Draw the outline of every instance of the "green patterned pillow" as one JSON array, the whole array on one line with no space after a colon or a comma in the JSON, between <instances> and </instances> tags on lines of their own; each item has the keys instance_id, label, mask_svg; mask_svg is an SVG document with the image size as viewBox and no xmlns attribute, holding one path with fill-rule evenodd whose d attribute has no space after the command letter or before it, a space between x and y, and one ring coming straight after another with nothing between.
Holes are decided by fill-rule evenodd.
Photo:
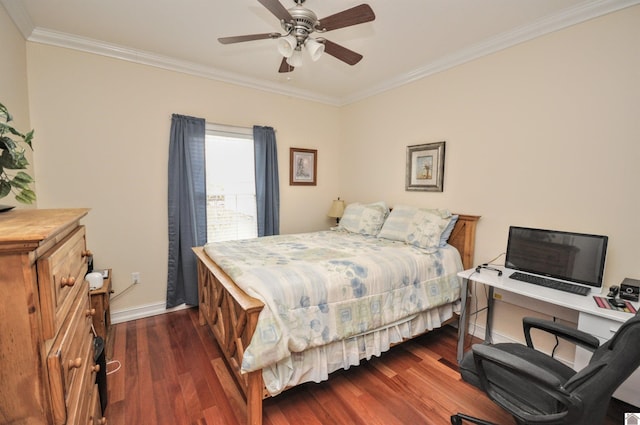
<instances>
[{"instance_id":1,"label":"green patterned pillow","mask_svg":"<svg viewBox=\"0 0 640 425\"><path fill-rule=\"evenodd\" d=\"M349 232L367 235L376 236L380 230L389 212L387 205L382 201L368 204L356 203L351 203L346 207L338 227Z\"/></svg>"}]
</instances>

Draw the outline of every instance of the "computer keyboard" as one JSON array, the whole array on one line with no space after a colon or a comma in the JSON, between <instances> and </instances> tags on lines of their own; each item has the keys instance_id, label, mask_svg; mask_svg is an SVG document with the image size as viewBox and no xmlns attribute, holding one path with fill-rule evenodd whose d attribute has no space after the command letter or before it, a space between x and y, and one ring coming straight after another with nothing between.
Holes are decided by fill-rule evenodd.
<instances>
[{"instance_id":1,"label":"computer keyboard","mask_svg":"<svg viewBox=\"0 0 640 425\"><path fill-rule=\"evenodd\" d=\"M589 294L590 288L545 278L527 274L518 272L515 272L509 276L509 278L537 285L585 296Z\"/></svg>"}]
</instances>

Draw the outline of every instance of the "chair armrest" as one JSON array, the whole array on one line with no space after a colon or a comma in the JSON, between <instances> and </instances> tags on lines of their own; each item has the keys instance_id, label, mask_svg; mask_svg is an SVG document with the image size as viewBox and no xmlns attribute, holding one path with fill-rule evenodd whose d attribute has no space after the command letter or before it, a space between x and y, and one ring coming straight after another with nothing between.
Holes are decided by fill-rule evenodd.
<instances>
[{"instance_id":1,"label":"chair armrest","mask_svg":"<svg viewBox=\"0 0 640 425\"><path fill-rule=\"evenodd\" d=\"M562 392L566 396L570 395L562 388L563 382L554 374L545 369L522 358L490 345L478 344L474 344L472 348L477 369L481 378L487 379L482 361L488 361L497 365L521 377L529 379L538 383L546 388Z\"/></svg>"},{"instance_id":2,"label":"chair armrest","mask_svg":"<svg viewBox=\"0 0 640 425\"><path fill-rule=\"evenodd\" d=\"M525 317L523 320L523 328L527 347L534 348L530 333L532 328L541 330L549 333L590 350L593 351L599 347L600 343L598 339L592 335L574 328L569 327L560 323L531 317Z\"/></svg>"},{"instance_id":3,"label":"chair armrest","mask_svg":"<svg viewBox=\"0 0 640 425\"><path fill-rule=\"evenodd\" d=\"M577 417L578 413L582 408L582 401L574 396L564 388L564 381L547 370L520 357L489 345L475 344L472 348L476 367L482 387L492 400L528 423L560 423L563 418L568 421L563 423L572 423L573 418ZM558 413L537 415L520 407L518 398L510 398L505 389L498 391L490 382L482 362L489 362L502 369L527 381L541 392L557 400L566 409L559 409ZM501 373L497 370L492 369L492 374Z\"/></svg>"}]
</instances>

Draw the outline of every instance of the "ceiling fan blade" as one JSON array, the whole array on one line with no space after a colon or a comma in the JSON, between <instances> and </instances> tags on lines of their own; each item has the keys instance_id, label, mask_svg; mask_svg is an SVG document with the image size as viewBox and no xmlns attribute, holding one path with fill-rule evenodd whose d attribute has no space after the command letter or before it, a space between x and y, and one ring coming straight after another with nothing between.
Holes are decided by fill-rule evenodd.
<instances>
[{"instance_id":1,"label":"ceiling fan blade","mask_svg":"<svg viewBox=\"0 0 640 425\"><path fill-rule=\"evenodd\" d=\"M329 16L321 20L317 28L323 31L329 31L371 21L375 20L375 15L369 4L362 4L360 5Z\"/></svg>"},{"instance_id":2,"label":"ceiling fan blade","mask_svg":"<svg viewBox=\"0 0 640 425\"><path fill-rule=\"evenodd\" d=\"M283 58L278 71L279 73L283 73L292 72L294 69L294 67L288 64L288 63L286 59L288 58L284 57Z\"/></svg>"},{"instance_id":3,"label":"ceiling fan blade","mask_svg":"<svg viewBox=\"0 0 640 425\"><path fill-rule=\"evenodd\" d=\"M280 20L284 20L284 21L288 22L293 20L293 18L287 9L277 0L258 0L261 4Z\"/></svg>"},{"instance_id":4,"label":"ceiling fan blade","mask_svg":"<svg viewBox=\"0 0 640 425\"><path fill-rule=\"evenodd\" d=\"M278 33L263 33L259 34L254 34L238 36L222 37L217 40L222 44L229 44L249 41L266 39L273 38L279 38L281 35Z\"/></svg>"},{"instance_id":5,"label":"ceiling fan blade","mask_svg":"<svg viewBox=\"0 0 640 425\"><path fill-rule=\"evenodd\" d=\"M358 63L363 57L362 55L346 48L329 40L323 39L323 43L325 44L325 48L324 52L350 65L354 65Z\"/></svg>"}]
</instances>

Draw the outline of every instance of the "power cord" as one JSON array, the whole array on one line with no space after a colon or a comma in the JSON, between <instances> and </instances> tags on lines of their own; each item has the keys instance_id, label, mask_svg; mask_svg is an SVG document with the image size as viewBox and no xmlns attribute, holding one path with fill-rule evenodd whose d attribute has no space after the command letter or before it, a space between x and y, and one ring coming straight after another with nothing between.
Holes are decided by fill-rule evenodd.
<instances>
[{"instance_id":1,"label":"power cord","mask_svg":"<svg viewBox=\"0 0 640 425\"><path fill-rule=\"evenodd\" d=\"M112 302L119 298L119 297L123 295L136 285L138 284L132 283L131 284L120 292L111 296L110 301Z\"/></svg>"},{"instance_id":2,"label":"power cord","mask_svg":"<svg viewBox=\"0 0 640 425\"><path fill-rule=\"evenodd\" d=\"M485 298L487 301L487 307L479 309L478 304L478 296L474 297L474 312L469 312L469 316L475 316L473 322L473 333L469 331L470 335L475 335L477 327L478 314L483 311L488 309L489 297L486 285L482 285L484 286ZM480 265L486 268L486 267L492 264L501 257L507 253L503 252L498 255L492 259ZM473 282L473 293L477 293L477 287L476 282L472 280L473 275L476 274L478 269L475 270L466 279ZM470 341L465 345L465 350L471 346L472 342L470 337ZM466 310L466 305L463 305L462 308Z\"/></svg>"},{"instance_id":3,"label":"power cord","mask_svg":"<svg viewBox=\"0 0 640 425\"><path fill-rule=\"evenodd\" d=\"M557 334L555 334L555 345L552 350L551 355L552 358L554 358L556 349L559 345L559 339ZM556 322L556 318L554 315L553 320L553 322Z\"/></svg>"},{"instance_id":4,"label":"power cord","mask_svg":"<svg viewBox=\"0 0 640 425\"><path fill-rule=\"evenodd\" d=\"M474 307L473 312L469 312L469 316L474 316L473 325L473 333L469 328L468 333L473 336L476 333L477 327L478 314L488 308L486 307L479 309L478 304L478 297L473 297L474 303ZM473 288L473 293L477 292L476 282L472 280L472 276L478 272L474 271L466 278L468 282L472 282ZM467 350L472 344L472 338L469 338L469 341L465 345L464 350ZM488 295L486 291L486 286L485 288L485 294L488 298ZM466 304L461 308L466 309ZM466 289L469 291L469 288Z\"/></svg>"},{"instance_id":5,"label":"power cord","mask_svg":"<svg viewBox=\"0 0 640 425\"><path fill-rule=\"evenodd\" d=\"M112 360L108 362L107 363L107 370L106 374L109 375L110 375L116 372L121 369L121 365L120 361L116 360ZM117 365L115 369L110 371L108 370L110 365L112 365L115 364Z\"/></svg>"},{"instance_id":6,"label":"power cord","mask_svg":"<svg viewBox=\"0 0 640 425\"><path fill-rule=\"evenodd\" d=\"M494 264L494 262L502 256L506 254L506 252L503 252L491 260L487 262L483 263L483 265L487 265ZM503 264L502 264L500 265L505 265Z\"/></svg>"}]
</instances>

